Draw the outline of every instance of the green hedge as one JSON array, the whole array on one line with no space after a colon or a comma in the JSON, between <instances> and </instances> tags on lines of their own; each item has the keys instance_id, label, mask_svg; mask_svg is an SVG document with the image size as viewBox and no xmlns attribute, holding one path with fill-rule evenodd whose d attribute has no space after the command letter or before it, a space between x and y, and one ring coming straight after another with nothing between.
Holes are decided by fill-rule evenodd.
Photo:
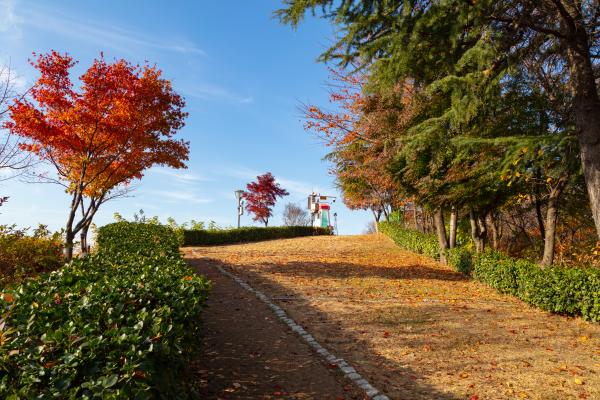
<instances>
[{"instance_id":1,"label":"green hedge","mask_svg":"<svg viewBox=\"0 0 600 400\"><path fill-rule=\"evenodd\" d=\"M447 260L449 265L457 271L462 273L466 275L471 275L473 267L473 252L465 247L455 247L447 250Z\"/></svg>"},{"instance_id":2,"label":"green hedge","mask_svg":"<svg viewBox=\"0 0 600 400\"><path fill-rule=\"evenodd\" d=\"M99 249L106 254L116 257L123 253L128 253L147 256L156 254L178 256L180 243L175 231L169 227L155 223L150 224L137 222L120 221L106 225L98 229L96 240Z\"/></svg>"},{"instance_id":3,"label":"green hedge","mask_svg":"<svg viewBox=\"0 0 600 400\"><path fill-rule=\"evenodd\" d=\"M595 268L581 268L553 266L542 269L539 265L526 260L512 258L493 251L476 254L463 246L448 250L448 263L456 270L466 275L470 275L503 293L513 295L530 304L551 312L569 315L579 315L588 320L600 322L600 270ZM412 231L394 223L379 223L380 231L392 238L400 247L437 258L437 242L435 236Z\"/></svg>"},{"instance_id":4,"label":"green hedge","mask_svg":"<svg viewBox=\"0 0 600 400\"><path fill-rule=\"evenodd\" d=\"M399 247L421 254L429 256L435 259L439 259L439 255L437 237L433 234L423 233L418 231L406 228L397 223L391 222L382 222L378 224L379 231L391 238Z\"/></svg>"},{"instance_id":5,"label":"green hedge","mask_svg":"<svg viewBox=\"0 0 600 400\"><path fill-rule=\"evenodd\" d=\"M219 245L279 239L318 235L326 235L330 234L329 230L325 228L318 228L307 226L295 226L287 227L247 227L235 229L219 230L184 230L184 245L188 246L207 245Z\"/></svg>"},{"instance_id":6,"label":"green hedge","mask_svg":"<svg viewBox=\"0 0 600 400\"><path fill-rule=\"evenodd\" d=\"M172 231L147 225L120 222L100 229L99 252L87 258L76 260L57 271L28 280L0 296L0 308L4 322L0 352L0 398L15 399L44 398L140 398L186 398L190 392L183 379L189 360L199 343L199 315L205 304L210 284L202 277L195 275L179 254L172 251Z\"/></svg>"},{"instance_id":7,"label":"green hedge","mask_svg":"<svg viewBox=\"0 0 600 400\"><path fill-rule=\"evenodd\" d=\"M550 312L571 315L581 315L584 319L600 322L600 270L593 268L580 268L553 266L542 269L537 264L521 259L515 259L490 251L476 256L473 260L473 277L495 288L503 293L511 294L528 303Z\"/></svg>"}]
</instances>

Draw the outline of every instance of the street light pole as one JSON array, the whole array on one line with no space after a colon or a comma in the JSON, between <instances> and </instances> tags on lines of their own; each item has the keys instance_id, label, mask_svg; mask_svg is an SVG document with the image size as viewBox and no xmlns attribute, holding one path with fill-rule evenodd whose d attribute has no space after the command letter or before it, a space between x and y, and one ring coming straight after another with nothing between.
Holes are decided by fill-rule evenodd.
<instances>
[{"instance_id":1,"label":"street light pole","mask_svg":"<svg viewBox=\"0 0 600 400\"><path fill-rule=\"evenodd\" d=\"M339 235L338 229L337 218L337 212L335 212L334 215L334 228L335 234Z\"/></svg>"},{"instance_id":2,"label":"street light pole","mask_svg":"<svg viewBox=\"0 0 600 400\"><path fill-rule=\"evenodd\" d=\"M237 227L240 228L240 223L241 215L243 215L243 200L242 200L244 192L243 190L236 190L235 193L236 199L238 200L237 213Z\"/></svg>"}]
</instances>

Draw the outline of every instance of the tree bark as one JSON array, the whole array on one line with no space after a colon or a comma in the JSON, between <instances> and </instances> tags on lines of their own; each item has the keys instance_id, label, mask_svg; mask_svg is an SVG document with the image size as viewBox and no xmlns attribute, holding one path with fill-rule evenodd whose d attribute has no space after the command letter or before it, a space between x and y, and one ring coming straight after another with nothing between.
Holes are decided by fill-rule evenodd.
<instances>
[{"instance_id":1,"label":"tree bark","mask_svg":"<svg viewBox=\"0 0 600 400\"><path fill-rule=\"evenodd\" d=\"M86 257L89 253L89 248L87 240L87 238L89 226L87 223L82 229L80 233L80 239L81 255Z\"/></svg>"},{"instance_id":2,"label":"tree bark","mask_svg":"<svg viewBox=\"0 0 600 400\"><path fill-rule=\"evenodd\" d=\"M567 53L571 79L571 88L574 100L574 111L583 170L590 201L590 205L598 236L600 239L600 98L598 94L589 46L590 41L584 27L577 24L572 37L567 40L568 49Z\"/></svg>"},{"instance_id":3,"label":"tree bark","mask_svg":"<svg viewBox=\"0 0 600 400\"><path fill-rule=\"evenodd\" d=\"M540 232L540 236L542 240L543 243L545 239L545 228L543 219L541 206L541 202L538 196L535 197L535 202L536 216Z\"/></svg>"},{"instance_id":4,"label":"tree bark","mask_svg":"<svg viewBox=\"0 0 600 400\"><path fill-rule=\"evenodd\" d=\"M489 223L491 229L492 237L492 246L494 250L497 250L499 246L499 241L501 234L498 224L498 220L494 212L490 212L488 215Z\"/></svg>"},{"instance_id":5,"label":"tree bark","mask_svg":"<svg viewBox=\"0 0 600 400\"><path fill-rule=\"evenodd\" d=\"M446 254L448 247L448 239L446 233L442 207L436 209L433 216L433 221L435 226L436 234L438 241L438 245L440 257L440 262L447 264Z\"/></svg>"},{"instance_id":6,"label":"tree bark","mask_svg":"<svg viewBox=\"0 0 600 400\"><path fill-rule=\"evenodd\" d=\"M73 257L74 237L75 236L71 230L69 230L65 232L65 243L63 251L63 255L66 261L70 261Z\"/></svg>"},{"instance_id":7,"label":"tree bark","mask_svg":"<svg viewBox=\"0 0 600 400\"><path fill-rule=\"evenodd\" d=\"M544 266L550 266L553 262L554 257L555 237L555 232L556 224L558 213L557 201L554 199L549 199L547 203L546 222L546 234L544 242L544 246L543 257L541 263Z\"/></svg>"},{"instance_id":8,"label":"tree bark","mask_svg":"<svg viewBox=\"0 0 600 400\"><path fill-rule=\"evenodd\" d=\"M471 228L471 235L476 247L476 252L479 253L484 252L485 248L487 233L485 222L482 217L471 208L469 211L469 217Z\"/></svg>"},{"instance_id":9,"label":"tree bark","mask_svg":"<svg viewBox=\"0 0 600 400\"><path fill-rule=\"evenodd\" d=\"M552 265L555 253L555 234L558 217L558 203L567 180L559 180L558 184L552 189L548 198L546 214L544 246L543 256L542 258L541 265L546 266Z\"/></svg>"},{"instance_id":10,"label":"tree bark","mask_svg":"<svg viewBox=\"0 0 600 400\"><path fill-rule=\"evenodd\" d=\"M378 210L376 212L374 208L371 208L372 213L373 213L375 223L374 221L374 223L376 232L378 233L379 232L379 228L378 226L381 216L381 212L382 211Z\"/></svg>"},{"instance_id":11,"label":"tree bark","mask_svg":"<svg viewBox=\"0 0 600 400\"><path fill-rule=\"evenodd\" d=\"M371 208L371 210L372 212L376 223L379 223L381 218L382 213L381 209L378 209L377 211L373 208Z\"/></svg>"},{"instance_id":12,"label":"tree bark","mask_svg":"<svg viewBox=\"0 0 600 400\"><path fill-rule=\"evenodd\" d=\"M455 207L453 206L451 210L450 216L449 227L449 248L454 248L456 245L457 220L458 214L458 213Z\"/></svg>"},{"instance_id":13,"label":"tree bark","mask_svg":"<svg viewBox=\"0 0 600 400\"><path fill-rule=\"evenodd\" d=\"M78 191L73 194L71 206L69 214L65 228L65 246L63 250L63 254L67 262L72 260L73 255L74 239L76 232L73 231L73 224L77 210L80 204L81 196Z\"/></svg>"}]
</instances>

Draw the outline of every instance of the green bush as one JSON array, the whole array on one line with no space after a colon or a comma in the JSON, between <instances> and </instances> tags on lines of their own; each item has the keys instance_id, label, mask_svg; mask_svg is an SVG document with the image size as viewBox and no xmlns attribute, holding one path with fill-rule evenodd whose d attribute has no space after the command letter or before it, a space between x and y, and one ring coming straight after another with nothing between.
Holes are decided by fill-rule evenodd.
<instances>
[{"instance_id":1,"label":"green bush","mask_svg":"<svg viewBox=\"0 0 600 400\"><path fill-rule=\"evenodd\" d=\"M381 222L378 225L380 231L392 239L399 247L421 254L429 256L435 259L439 259L439 254L437 238L432 234L424 233L403 227L401 224L392 222Z\"/></svg>"},{"instance_id":2,"label":"green bush","mask_svg":"<svg viewBox=\"0 0 600 400\"><path fill-rule=\"evenodd\" d=\"M41 225L30 235L27 233L27 229L21 230L15 228L15 226L5 226L0 226L0 287L6 284L17 281L28 276L32 276L57 269L64 263L62 253L62 242L59 234L51 234L46 230L45 226Z\"/></svg>"},{"instance_id":3,"label":"green bush","mask_svg":"<svg viewBox=\"0 0 600 400\"><path fill-rule=\"evenodd\" d=\"M156 223L150 223L121 221L106 225L98 229L96 241L99 248L106 254L114 255L118 256L123 253L128 253L147 256L155 254L168 255L179 255L179 250L180 242L174 231L169 227Z\"/></svg>"},{"instance_id":4,"label":"green bush","mask_svg":"<svg viewBox=\"0 0 600 400\"><path fill-rule=\"evenodd\" d=\"M580 315L584 318L596 322L600 321L600 270L593 268L584 268L553 266L542 269L537 264L521 259L514 259L495 252L487 252L474 257L474 265L473 274L475 278L497 289L501 292L514 295L526 302L550 312L571 315Z\"/></svg>"},{"instance_id":5,"label":"green bush","mask_svg":"<svg viewBox=\"0 0 600 400\"><path fill-rule=\"evenodd\" d=\"M466 275L471 275L473 267L473 255L472 251L464 247L455 247L447 250L447 257L448 263L453 269Z\"/></svg>"},{"instance_id":6,"label":"green bush","mask_svg":"<svg viewBox=\"0 0 600 400\"><path fill-rule=\"evenodd\" d=\"M209 245L219 245L279 239L318 235L326 235L330 234L329 230L325 228L317 228L306 226L293 226L289 227L286 226L282 227L247 227L235 229L217 230L184 230L184 245L188 246Z\"/></svg>"},{"instance_id":7,"label":"green bush","mask_svg":"<svg viewBox=\"0 0 600 400\"><path fill-rule=\"evenodd\" d=\"M152 225L117 223L101 228L98 253L86 258L75 260L58 271L27 280L12 290L5 291L0 298L0 310L4 319L0 334L0 398L28 399L33 398L106 398L187 398L189 393L182 377L192 355L199 343L199 315L205 303L210 284L202 277L195 275L176 250L172 232Z\"/></svg>"},{"instance_id":8,"label":"green bush","mask_svg":"<svg viewBox=\"0 0 600 400\"><path fill-rule=\"evenodd\" d=\"M600 269L553 266L542 269L539 265L523 259L515 259L494 251L488 251L481 254L475 254L467 247L457 247L448 250L448 261L450 266L466 275L470 275L503 293L513 295L528 303L550 312L571 315L580 315L584 318L596 322L600 322ZM392 238L400 247L437 258L437 241L435 236L407 229L397 223L379 223L380 231Z\"/></svg>"}]
</instances>

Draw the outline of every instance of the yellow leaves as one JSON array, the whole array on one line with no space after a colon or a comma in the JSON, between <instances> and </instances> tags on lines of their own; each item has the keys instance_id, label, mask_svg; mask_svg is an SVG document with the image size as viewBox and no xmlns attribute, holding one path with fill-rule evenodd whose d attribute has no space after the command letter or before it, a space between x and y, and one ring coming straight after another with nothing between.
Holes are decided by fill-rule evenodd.
<instances>
[{"instance_id":1,"label":"yellow leaves","mask_svg":"<svg viewBox=\"0 0 600 400\"><path fill-rule=\"evenodd\" d=\"M575 384L579 385L583 385L584 383L584 381L583 380L579 378L575 378L574 381Z\"/></svg>"},{"instance_id":2,"label":"yellow leaves","mask_svg":"<svg viewBox=\"0 0 600 400\"><path fill-rule=\"evenodd\" d=\"M39 304L38 303L34 301L32 304L32 307L35 308L39 308Z\"/></svg>"},{"instance_id":3,"label":"yellow leaves","mask_svg":"<svg viewBox=\"0 0 600 400\"><path fill-rule=\"evenodd\" d=\"M547 183L550 183L554 180L553 179L552 177L548 177L546 180Z\"/></svg>"},{"instance_id":4,"label":"yellow leaves","mask_svg":"<svg viewBox=\"0 0 600 400\"><path fill-rule=\"evenodd\" d=\"M10 334L15 330L7 329L9 330L0 331L0 346L4 346L6 344L10 342Z\"/></svg>"},{"instance_id":5,"label":"yellow leaves","mask_svg":"<svg viewBox=\"0 0 600 400\"><path fill-rule=\"evenodd\" d=\"M579 341L583 343L587 342L589 338L586 336L584 335L579 337Z\"/></svg>"}]
</instances>

